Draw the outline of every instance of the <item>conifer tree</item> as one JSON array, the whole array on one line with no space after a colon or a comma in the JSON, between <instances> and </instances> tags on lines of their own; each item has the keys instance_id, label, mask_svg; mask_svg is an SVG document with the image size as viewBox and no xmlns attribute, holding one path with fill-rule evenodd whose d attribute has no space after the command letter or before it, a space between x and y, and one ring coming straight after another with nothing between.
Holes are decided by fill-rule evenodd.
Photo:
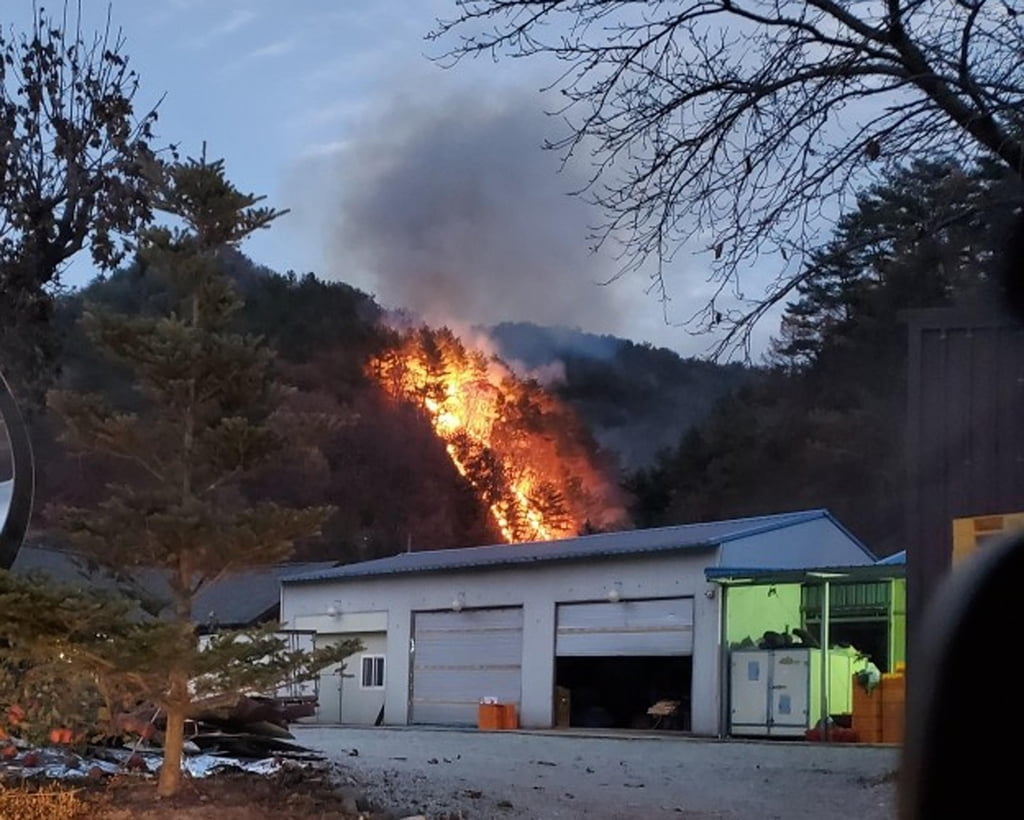
<instances>
[{"instance_id":1,"label":"conifer tree","mask_svg":"<svg viewBox=\"0 0 1024 820\"><path fill-rule=\"evenodd\" d=\"M284 391L273 377L273 356L260 338L234 330L234 316L241 303L220 265L221 256L283 213L260 204L262 197L242 193L226 179L223 163L202 158L166 167L154 204L170 218L170 226L152 228L142 236L139 250L149 275L165 277L178 305L169 315L121 315L89 310L82 319L87 336L114 364L128 372L136 390L131 405L115 407L100 395L53 391L49 402L66 424L66 440L77 450L113 456L132 466L132 480L110 486L108 498L92 509L65 508L54 513L61 530L93 561L127 583L148 570L162 570L170 587L160 640L124 646L116 664L166 716L165 756L157 788L161 796L173 795L180 784L184 723L199 698L216 695L229 699L244 688L282 678L289 669L308 677L356 649L356 642L310 654L288 652L267 628L244 636L226 632L200 650L192 607L202 587L232 574L286 560L296 540L317 534L331 512L329 508L289 509L270 502L249 502L240 487L241 480L282 453L286 438L275 412Z\"/></svg>"}]
</instances>

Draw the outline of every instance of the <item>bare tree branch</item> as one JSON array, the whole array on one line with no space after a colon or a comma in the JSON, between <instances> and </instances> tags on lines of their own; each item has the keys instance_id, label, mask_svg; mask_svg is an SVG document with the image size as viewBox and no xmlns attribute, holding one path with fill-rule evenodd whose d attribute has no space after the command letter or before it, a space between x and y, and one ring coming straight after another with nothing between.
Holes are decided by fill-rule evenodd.
<instances>
[{"instance_id":1,"label":"bare tree branch","mask_svg":"<svg viewBox=\"0 0 1024 820\"><path fill-rule=\"evenodd\" d=\"M151 217L147 192L155 108L136 115L133 105L139 81L124 55L125 40L107 21L104 29L90 36L81 32L80 12L70 12L66 3L61 18L54 20L40 8L27 32L0 29L0 361L21 389L41 393L46 374L52 369L56 343L49 328L53 294L66 261L86 249L99 268L115 267L129 249L130 236Z\"/></svg>"},{"instance_id":2,"label":"bare tree branch","mask_svg":"<svg viewBox=\"0 0 1024 820\"><path fill-rule=\"evenodd\" d=\"M665 280L679 251L705 253L712 298L687 324L692 331L716 330L728 341L719 353L746 346L754 323L789 294L804 275L803 263L857 187L899 165L940 155L968 161L991 156L1018 178L1024 178L1024 143L1020 123L1024 102L1024 33L1020 17L1006 3L989 0L881 0L856 4L829 0L682 0L654 3L613 0L456 0L457 15L439 22L429 36L445 45L442 61L449 66L469 56L547 56L565 65L554 85L563 95L570 134L549 144L567 156L590 156L594 173L582 194L601 207L606 219L594 229L594 244L616 247L622 276L654 262L649 289L667 300L672 292ZM749 298L739 286L741 274L767 258L779 273L767 287Z\"/></svg>"}]
</instances>

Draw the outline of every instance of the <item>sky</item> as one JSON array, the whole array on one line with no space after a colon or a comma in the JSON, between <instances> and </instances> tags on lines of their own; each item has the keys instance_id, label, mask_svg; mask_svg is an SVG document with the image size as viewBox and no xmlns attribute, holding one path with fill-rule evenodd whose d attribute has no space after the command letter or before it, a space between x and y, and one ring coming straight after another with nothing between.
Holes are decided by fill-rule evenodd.
<instances>
[{"instance_id":1,"label":"sky","mask_svg":"<svg viewBox=\"0 0 1024 820\"><path fill-rule=\"evenodd\" d=\"M540 90L556 76L556 67L532 60L468 61L447 69L432 60L443 48L423 38L437 19L454 13L454 0L122 0L81 0L86 30L102 26L108 12L125 37L125 51L140 76L139 109L159 103L158 142L178 144L185 155L198 155L205 140L208 157L224 157L231 180L243 190L266 194L269 204L291 212L241 248L255 261L278 271L313 272L324 278L342 280L372 293L384 307L411 309L429 321L461 326L523 320L618 335L698 356L710 349L711 338L692 335L677 324L700 308L710 291L700 257L682 252L668 273L672 302L666 306L645 291L649 281L642 271L604 285L618 270L610 253L592 254L587 229L601 217L571 192L580 188L588 169L581 165L562 168L558 154L541 149L544 141L561 135L559 119L545 115L553 101ZM31 15L32 0L2 0L8 22L22 26ZM65 284L79 287L95 273L85 260L76 260L65 274ZM769 320L756 333L755 350L775 328Z\"/></svg>"}]
</instances>

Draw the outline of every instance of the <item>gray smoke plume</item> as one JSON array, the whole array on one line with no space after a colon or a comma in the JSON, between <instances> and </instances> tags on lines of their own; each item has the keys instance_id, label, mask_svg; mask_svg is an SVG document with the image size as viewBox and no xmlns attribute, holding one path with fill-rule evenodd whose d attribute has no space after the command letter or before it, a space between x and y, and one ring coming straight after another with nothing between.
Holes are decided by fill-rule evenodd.
<instances>
[{"instance_id":1,"label":"gray smoke plume","mask_svg":"<svg viewBox=\"0 0 1024 820\"><path fill-rule=\"evenodd\" d=\"M405 100L369 117L347 139L339 161L340 211L331 227L331 273L369 289L385 307L409 309L431 323L490 324L510 319L618 331L621 288L600 286L617 270L610 256L590 253L587 234L600 217L582 198L568 195L585 181L579 170L560 170L560 155L541 147L557 130L557 120L543 115L537 95L503 92L500 99L462 91L436 100L426 87L418 101Z\"/></svg>"}]
</instances>

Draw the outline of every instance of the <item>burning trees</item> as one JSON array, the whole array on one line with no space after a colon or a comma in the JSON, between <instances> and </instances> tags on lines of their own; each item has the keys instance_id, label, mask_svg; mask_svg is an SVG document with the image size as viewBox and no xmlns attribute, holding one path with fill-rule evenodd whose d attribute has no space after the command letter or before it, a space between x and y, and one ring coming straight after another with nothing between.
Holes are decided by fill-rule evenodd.
<instances>
[{"instance_id":1,"label":"burning trees","mask_svg":"<svg viewBox=\"0 0 1024 820\"><path fill-rule=\"evenodd\" d=\"M219 254L272 222L281 212L258 205L261 198L241 193L225 179L223 164L202 159L167 167L156 202L177 227L151 229L143 236L141 253L148 272L165 279L176 304L168 315L120 315L90 311L83 320L87 335L112 362L129 374L135 389L129 406L113 407L104 396L53 391L49 404L66 422L65 440L75 449L117 458L131 468L131 479L108 486L108 498L92 509L64 508L55 514L61 528L90 559L127 583L150 569L166 574L169 600L152 639L125 643L110 663L124 684L166 714L165 757L157 789L162 796L175 793L180 782L184 724L196 701L205 696L237 697L238 691L282 680L293 670L309 676L355 649L351 643L323 653L289 652L269 630L221 634L200 649L192 616L194 600L204 585L230 574L287 559L295 540L316 534L331 512L330 508L288 509L269 502L248 503L238 482L282 453L285 441L275 414L282 394L272 375L273 356L259 338L233 331L233 317L240 303L219 264Z\"/></svg>"},{"instance_id":2,"label":"burning trees","mask_svg":"<svg viewBox=\"0 0 1024 820\"><path fill-rule=\"evenodd\" d=\"M385 391L395 399L412 402L426 414L459 473L468 481L487 506L504 538L510 542L551 540L576 535L588 528L612 528L622 523L617 491L596 465L596 448L572 412L533 380L520 380L499 360L467 348L449 329L433 330L424 327L403 337L399 343L370 362L370 371Z\"/></svg>"}]
</instances>

